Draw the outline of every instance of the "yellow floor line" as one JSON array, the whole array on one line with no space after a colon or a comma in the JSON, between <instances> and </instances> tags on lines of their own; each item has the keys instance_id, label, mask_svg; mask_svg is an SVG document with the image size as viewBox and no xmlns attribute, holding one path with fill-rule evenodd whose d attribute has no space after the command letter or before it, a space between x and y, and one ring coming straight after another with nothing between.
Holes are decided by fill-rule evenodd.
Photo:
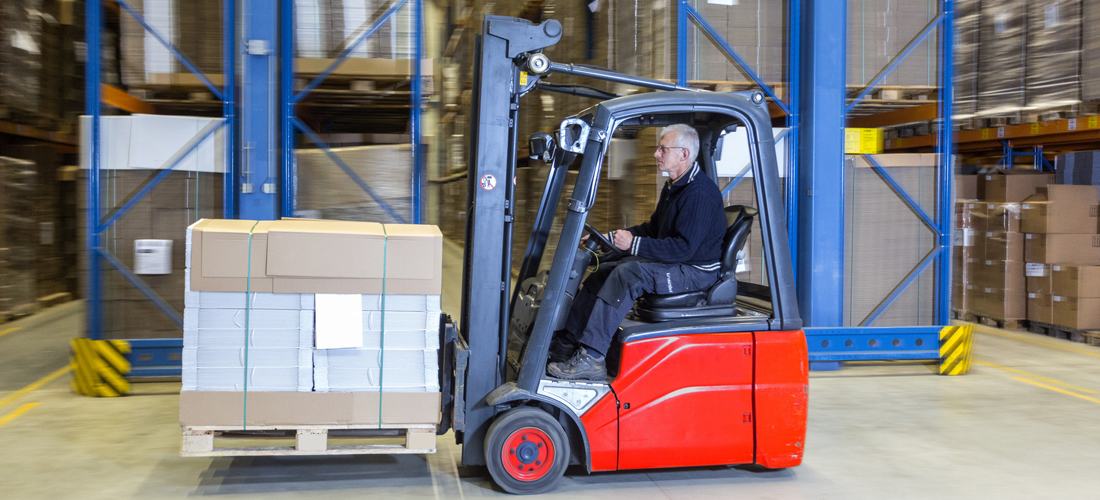
<instances>
[{"instance_id":1,"label":"yellow floor line","mask_svg":"<svg viewBox=\"0 0 1100 500\"><path fill-rule=\"evenodd\" d=\"M21 329L21 327L15 327L0 331L0 337L4 336L5 335L16 331Z\"/></svg>"},{"instance_id":2,"label":"yellow floor line","mask_svg":"<svg viewBox=\"0 0 1100 500\"><path fill-rule=\"evenodd\" d=\"M36 402L34 403L27 403L21 406L12 412L0 418L0 428L7 424L41 404L41 403Z\"/></svg>"},{"instance_id":3,"label":"yellow floor line","mask_svg":"<svg viewBox=\"0 0 1100 500\"><path fill-rule=\"evenodd\" d=\"M1023 341L1030 342L1046 346L1093 356L1100 357L1100 352L1092 352L1087 350L1077 349L1040 341L994 331L975 325L975 331L991 334Z\"/></svg>"},{"instance_id":4,"label":"yellow floor line","mask_svg":"<svg viewBox=\"0 0 1100 500\"><path fill-rule=\"evenodd\" d=\"M1043 388L1082 399L1099 404L1100 404L1100 399L1089 397L1056 387L1051 386L1020 377L1012 377L1013 379Z\"/></svg>"},{"instance_id":5,"label":"yellow floor line","mask_svg":"<svg viewBox=\"0 0 1100 500\"><path fill-rule=\"evenodd\" d=\"M1051 383L1064 386L1079 391L1094 394L1100 394L1100 391L1096 391L1087 389L1041 376L1013 368L1003 366L989 362L978 360L974 360L974 362L1007 371L1045 381Z\"/></svg>"},{"instance_id":6,"label":"yellow floor line","mask_svg":"<svg viewBox=\"0 0 1100 500\"><path fill-rule=\"evenodd\" d=\"M41 387L59 377L67 373L71 370L71 366L66 366L60 369L6 397L0 400L0 408L12 402Z\"/></svg>"}]
</instances>

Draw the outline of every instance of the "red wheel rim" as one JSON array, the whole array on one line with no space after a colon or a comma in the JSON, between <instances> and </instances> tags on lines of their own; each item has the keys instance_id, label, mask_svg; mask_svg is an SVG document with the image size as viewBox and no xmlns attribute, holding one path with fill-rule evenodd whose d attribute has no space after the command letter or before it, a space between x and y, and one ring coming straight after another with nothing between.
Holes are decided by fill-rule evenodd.
<instances>
[{"instance_id":1,"label":"red wheel rim","mask_svg":"<svg viewBox=\"0 0 1100 500\"><path fill-rule=\"evenodd\" d=\"M506 471L514 478L521 481L535 481L547 475L550 471L554 463L555 453L553 442L546 433L541 430L530 427L526 427L517 430L507 437L502 452L502 462Z\"/></svg>"}]
</instances>

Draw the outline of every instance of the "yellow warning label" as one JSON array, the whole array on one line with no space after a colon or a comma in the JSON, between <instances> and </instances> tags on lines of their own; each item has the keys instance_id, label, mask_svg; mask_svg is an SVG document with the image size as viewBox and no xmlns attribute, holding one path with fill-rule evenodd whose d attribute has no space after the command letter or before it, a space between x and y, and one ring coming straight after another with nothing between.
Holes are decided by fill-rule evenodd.
<instances>
[{"instance_id":1,"label":"yellow warning label","mask_svg":"<svg viewBox=\"0 0 1100 500\"><path fill-rule=\"evenodd\" d=\"M960 375L965 374L970 370L972 351L972 325L944 327L940 332L940 365L939 374L944 375Z\"/></svg>"},{"instance_id":2,"label":"yellow warning label","mask_svg":"<svg viewBox=\"0 0 1100 500\"><path fill-rule=\"evenodd\" d=\"M130 394L130 383L124 376L130 372L131 366L125 355L130 352L130 346L128 342L120 340L94 340L79 338L71 340L72 354L70 358L72 369L72 387L75 393L97 397L113 397Z\"/></svg>"},{"instance_id":3,"label":"yellow warning label","mask_svg":"<svg viewBox=\"0 0 1100 500\"><path fill-rule=\"evenodd\" d=\"M1030 132L1033 136L1034 135L1038 134L1040 129L1039 123L1033 123L1030 128Z\"/></svg>"},{"instance_id":4,"label":"yellow warning label","mask_svg":"<svg viewBox=\"0 0 1100 500\"><path fill-rule=\"evenodd\" d=\"M524 71L520 72L519 82L520 86L526 86L528 83L528 73Z\"/></svg>"},{"instance_id":5,"label":"yellow warning label","mask_svg":"<svg viewBox=\"0 0 1100 500\"><path fill-rule=\"evenodd\" d=\"M1100 117L1096 116L1091 116L1089 117L1088 118L1088 128L1097 128L1098 124L1098 118L1100 118Z\"/></svg>"},{"instance_id":6,"label":"yellow warning label","mask_svg":"<svg viewBox=\"0 0 1100 500\"><path fill-rule=\"evenodd\" d=\"M845 128L845 154L880 154L883 150L884 138L882 129L866 128Z\"/></svg>"},{"instance_id":7,"label":"yellow warning label","mask_svg":"<svg viewBox=\"0 0 1100 500\"><path fill-rule=\"evenodd\" d=\"M988 139L990 134L990 129L982 129L981 132L981 138L984 139Z\"/></svg>"}]
</instances>

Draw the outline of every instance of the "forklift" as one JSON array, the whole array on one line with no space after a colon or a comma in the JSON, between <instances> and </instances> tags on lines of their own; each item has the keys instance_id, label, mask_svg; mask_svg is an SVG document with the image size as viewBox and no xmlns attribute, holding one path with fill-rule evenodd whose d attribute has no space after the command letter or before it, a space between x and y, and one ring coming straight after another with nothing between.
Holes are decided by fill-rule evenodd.
<instances>
[{"instance_id":1,"label":"forklift","mask_svg":"<svg viewBox=\"0 0 1100 500\"><path fill-rule=\"evenodd\" d=\"M562 25L554 19L538 24L510 17L486 16L475 49L461 315L457 325L446 315L441 319L440 384L443 401L439 435L453 429L465 466L486 466L495 483L512 494L534 494L550 490L570 465L583 466L588 472L660 468L752 464L770 469L798 466L802 460L807 416L808 354L796 298L771 121L762 92L706 92L593 67L551 62L541 51L561 40ZM608 380L601 382L557 380L546 375L548 351L554 331L562 328L587 269L622 255L603 235L609 228L589 227L585 220L597 197L600 175L613 135L685 122L700 132L699 166L713 180L724 136L740 128L746 135L757 207L728 206L719 280L708 290L670 295L648 295L636 301L632 315L621 324L608 355ZM534 134L528 142L531 158L549 162L550 168L516 283L512 291L512 251L520 98L534 90L555 91L596 98L602 102L562 121L556 135ZM755 220L761 232L765 285L737 282L735 265ZM550 270L538 272L570 165L580 165ZM550 84L544 80L552 74L586 77L659 90L619 97L590 87Z\"/></svg>"}]
</instances>

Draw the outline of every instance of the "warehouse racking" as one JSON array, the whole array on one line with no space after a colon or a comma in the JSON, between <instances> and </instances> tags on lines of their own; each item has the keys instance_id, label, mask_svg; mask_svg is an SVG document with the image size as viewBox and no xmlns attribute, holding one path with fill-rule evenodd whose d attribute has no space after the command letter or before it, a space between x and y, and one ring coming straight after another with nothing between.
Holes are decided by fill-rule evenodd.
<instances>
[{"instance_id":1,"label":"warehouse racking","mask_svg":"<svg viewBox=\"0 0 1100 500\"><path fill-rule=\"evenodd\" d=\"M761 88L771 99L775 121L790 128L785 134L789 150L788 219L804 318L816 330L811 344L816 368L827 368L844 359L938 358L933 338L949 318L950 253L951 169L952 143L943 132L926 145L942 159L937 168L937 204L930 214L880 168L875 169L914 213L937 236L937 245L856 328L847 328L843 320L845 232L844 178L836 173L844 158L842 130L848 126L888 126L917 116L932 120L942 130L951 121L935 118L951 115L951 93L939 92L952 77L950 51L953 1L934 2L936 10L924 27L887 66L866 82L847 85L843 66L834 62L845 46L846 9L791 1L786 6L786 82L765 81L713 28L696 1L674 0L678 25L674 77L682 84L720 89ZM422 0L396 0L380 16L367 23L344 46L339 56L322 67L308 84L294 88L294 38L277 36L293 28L294 2L283 0L277 13L246 0L224 0L223 85L215 86L162 36L157 37L222 104L220 126L229 129L222 210L225 217L262 218L294 215L294 145L300 132L346 172L352 173L315 130L297 116L296 107L326 80L354 48L400 9L414 9L417 26L414 32L415 60L423 60ZM935 269L936 315L930 324L900 328L866 328L926 269ZM412 64L409 94L410 135L413 144L412 211L408 220L420 222L424 180L422 64ZM689 41L714 44L750 80L746 82L688 80ZM174 312L98 244L98 235L150 191L163 173L105 221L89 214L87 252L91 261L108 263L170 317ZM933 45L938 73L934 86L901 87L881 83L914 50ZM106 97L132 110L148 109L100 85L98 61L87 65L88 115L100 117L100 101ZM89 266L89 338L99 338L102 330L98 266ZM90 214L100 211L98 176L99 119L92 118L92 179L88 187ZM97 26L102 23L101 8L93 1L87 7L89 52L100 50ZM241 174L259 171L275 172L274 181L240 183ZM245 42L239 48L230 36L240 17ZM351 179L372 199L371 185L354 174ZM519 12L538 12L544 2L527 2ZM126 15L141 16L123 0L117 3ZM275 160L250 153L256 151L279 150ZM236 81L241 80L239 95L251 100L247 107L237 101ZM278 57L281 76L275 78L269 66ZM471 20L451 19L459 29L466 29ZM923 350L911 348L918 338L929 344ZM250 78L237 78L237 54L241 69ZM900 99L896 93L923 97ZM251 13L247 16L237 16L239 8ZM857 348L845 347L854 338Z\"/></svg>"}]
</instances>

